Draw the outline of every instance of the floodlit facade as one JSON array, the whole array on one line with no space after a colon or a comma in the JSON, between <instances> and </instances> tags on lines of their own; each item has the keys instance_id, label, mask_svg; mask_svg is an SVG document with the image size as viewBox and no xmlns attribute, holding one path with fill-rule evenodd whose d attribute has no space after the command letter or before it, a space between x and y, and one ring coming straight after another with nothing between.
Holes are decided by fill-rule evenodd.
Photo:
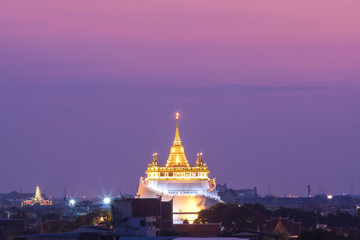
<instances>
[{"instance_id":1,"label":"floodlit facade","mask_svg":"<svg viewBox=\"0 0 360 240\"><path fill-rule=\"evenodd\" d=\"M197 218L199 211L209 207L221 201L217 193L215 179L210 179L209 176L210 171L207 166L203 161L203 153L197 154L197 158L195 166L190 166L186 157L184 149L181 143L178 124L179 118L179 113L176 113L176 128L174 141L167 161L164 166L160 166L158 160L157 153L154 153L152 163L148 165L145 178L140 178L139 189L137 195L140 198L157 198L161 196L163 200L173 200L173 214L174 223L180 223L186 219L191 223Z\"/></svg>"},{"instance_id":2,"label":"floodlit facade","mask_svg":"<svg viewBox=\"0 0 360 240\"><path fill-rule=\"evenodd\" d=\"M47 199L43 199L41 193L39 185L37 185L36 188L35 197L34 197L30 199L24 200L23 205L30 205L32 206L36 204L45 205L52 205L52 201Z\"/></svg>"}]
</instances>

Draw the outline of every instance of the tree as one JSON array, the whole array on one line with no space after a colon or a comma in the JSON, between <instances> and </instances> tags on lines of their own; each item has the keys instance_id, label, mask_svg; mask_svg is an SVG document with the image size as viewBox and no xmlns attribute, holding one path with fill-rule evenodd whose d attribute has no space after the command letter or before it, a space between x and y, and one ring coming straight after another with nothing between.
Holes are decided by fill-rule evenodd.
<instances>
[{"instance_id":1,"label":"tree","mask_svg":"<svg viewBox=\"0 0 360 240\"><path fill-rule=\"evenodd\" d=\"M68 232L78 228L82 226L93 225L99 224L99 223L103 224L108 228L112 227L111 226L111 220L112 222L110 210L107 210L97 209L84 216L78 216L75 221L71 221L65 222L56 227L53 231L54 232Z\"/></svg>"},{"instance_id":2,"label":"tree","mask_svg":"<svg viewBox=\"0 0 360 240\"><path fill-rule=\"evenodd\" d=\"M255 212L255 211L247 206L241 206L234 204L230 204L220 203L200 212L198 217L194 222L201 223L221 223L225 230L229 232L250 231L255 231L259 224L255 219L259 219L263 220L265 218L260 211Z\"/></svg>"},{"instance_id":3,"label":"tree","mask_svg":"<svg viewBox=\"0 0 360 240\"><path fill-rule=\"evenodd\" d=\"M334 232L330 232L325 230L319 229L317 229L312 231L306 230L304 230L300 235L298 239L299 240L339 240L344 239L339 236L337 236Z\"/></svg>"}]
</instances>

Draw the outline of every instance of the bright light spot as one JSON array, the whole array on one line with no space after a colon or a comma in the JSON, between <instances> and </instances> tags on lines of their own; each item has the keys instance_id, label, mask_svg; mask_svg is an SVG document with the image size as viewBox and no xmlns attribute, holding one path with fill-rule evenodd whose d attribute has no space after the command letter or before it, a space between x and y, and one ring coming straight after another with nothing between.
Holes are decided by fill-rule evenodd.
<instances>
[{"instance_id":1,"label":"bright light spot","mask_svg":"<svg viewBox=\"0 0 360 240\"><path fill-rule=\"evenodd\" d=\"M110 204L111 200L111 198L107 197L105 197L103 201L105 205L106 203L106 205Z\"/></svg>"},{"instance_id":2,"label":"bright light spot","mask_svg":"<svg viewBox=\"0 0 360 240\"><path fill-rule=\"evenodd\" d=\"M70 202L70 206L74 206L76 202L74 199L70 199L69 204Z\"/></svg>"},{"instance_id":3,"label":"bright light spot","mask_svg":"<svg viewBox=\"0 0 360 240\"><path fill-rule=\"evenodd\" d=\"M332 199L334 197L331 195L327 195L328 200L329 199Z\"/></svg>"}]
</instances>

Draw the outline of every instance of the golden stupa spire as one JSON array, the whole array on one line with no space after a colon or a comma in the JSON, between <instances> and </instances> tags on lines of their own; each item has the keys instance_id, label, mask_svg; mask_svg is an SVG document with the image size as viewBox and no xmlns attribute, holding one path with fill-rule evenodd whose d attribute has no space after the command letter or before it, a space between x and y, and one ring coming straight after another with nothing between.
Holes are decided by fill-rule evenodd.
<instances>
[{"instance_id":1,"label":"golden stupa spire","mask_svg":"<svg viewBox=\"0 0 360 240\"><path fill-rule=\"evenodd\" d=\"M184 152L184 148L181 143L179 131L178 120L179 122L179 112L177 112L176 115L176 127L175 136L174 140L173 145L170 150L170 154L166 164L166 167L178 166L183 167L189 167L189 165Z\"/></svg>"},{"instance_id":2,"label":"golden stupa spire","mask_svg":"<svg viewBox=\"0 0 360 240\"><path fill-rule=\"evenodd\" d=\"M36 187L35 199L38 200L42 199L41 194L40 187L38 184Z\"/></svg>"},{"instance_id":3,"label":"golden stupa spire","mask_svg":"<svg viewBox=\"0 0 360 240\"><path fill-rule=\"evenodd\" d=\"M175 146L176 145L181 145L181 141L179 133L178 123L179 117L179 112L177 112L176 115L176 129L174 141L173 145Z\"/></svg>"}]
</instances>

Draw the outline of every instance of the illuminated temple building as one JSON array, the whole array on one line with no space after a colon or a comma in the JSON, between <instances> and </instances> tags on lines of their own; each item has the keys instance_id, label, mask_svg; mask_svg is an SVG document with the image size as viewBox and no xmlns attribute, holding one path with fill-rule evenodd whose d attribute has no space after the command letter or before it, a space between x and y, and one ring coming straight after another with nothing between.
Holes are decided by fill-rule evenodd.
<instances>
[{"instance_id":1,"label":"illuminated temple building","mask_svg":"<svg viewBox=\"0 0 360 240\"><path fill-rule=\"evenodd\" d=\"M178 125L179 113L176 113L176 128L174 141L167 161L165 166L160 166L157 157L157 153L154 153L152 163L148 165L145 179L141 177L137 197L142 198L161 198L165 201L173 200L174 223L179 223L186 219L191 223L198 216L198 212L215 204L221 201L217 193L216 188L215 179L210 179L209 176L210 171L204 162L202 153L197 154L197 158L195 166L190 166L186 157L180 138Z\"/></svg>"},{"instance_id":2,"label":"illuminated temple building","mask_svg":"<svg viewBox=\"0 0 360 240\"><path fill-rule=\"evenodd\" d=\"M39 185L37 185L36 188L35 196L34 197L30 199L24 200L23 205L30 205L32 206L36 204L43 205L52 205L52 201L50 200L45 199L42 197Z\"/></svg>"}]
</instances>

